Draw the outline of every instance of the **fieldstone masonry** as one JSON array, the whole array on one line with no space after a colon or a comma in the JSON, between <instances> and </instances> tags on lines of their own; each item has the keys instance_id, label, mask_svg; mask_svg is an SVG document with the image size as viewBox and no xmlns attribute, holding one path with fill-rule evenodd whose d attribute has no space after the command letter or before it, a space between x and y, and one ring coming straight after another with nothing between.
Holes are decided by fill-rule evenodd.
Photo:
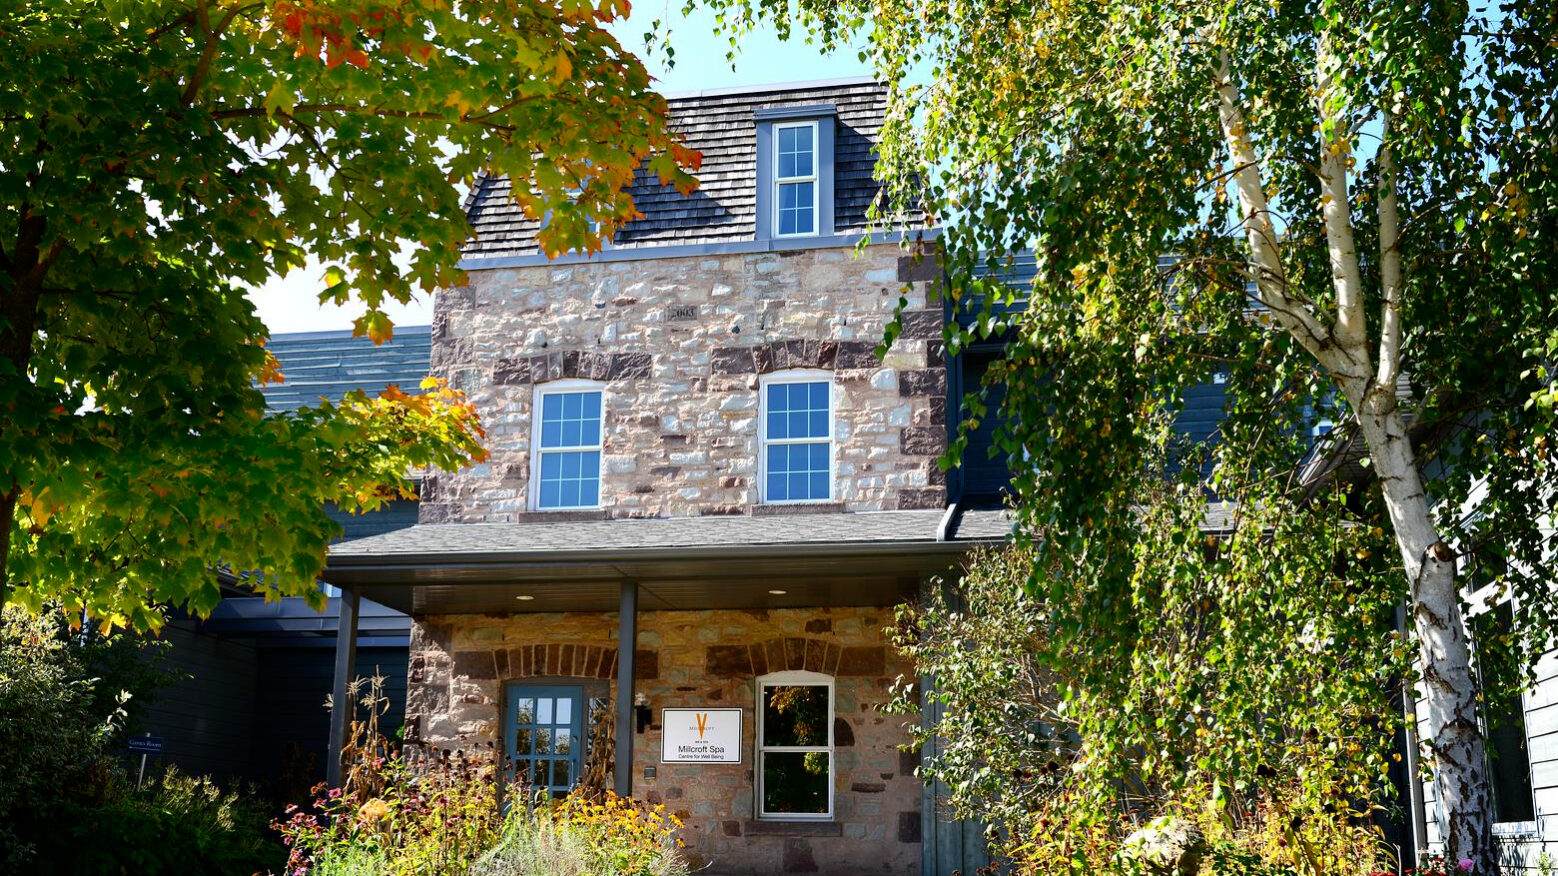
<instances>
[{"instance_id":1,"label":"fieldstone masonry","mask_svg":"<svg viewBox=\"0 0 1558 876\"><path fill-rule=\"evenodd\" d=\"M895 244L842 248L473 270L470 285L438 295L433 331L433 372L468 392L488 430L489 461L456 474L438 474L423 485L421 522L501 522L556 518L555 513L532 512L529 498L533 386L579 377L604 383L602 509L591 516L646 517L747 513L758 503L759 377L779 370L805 368L832 372L835 384L835 510L855 511L935 508L945 504L945 481L935 462L945 448L945 378L940 349L942 309L928 297L935 280L934 261L909 258ZM882 361L873 354L903 295L902 334Z\"/></svg>"},{"instance_id":2,"label":"fieldstone masonry","mask_svg":"<svg viewBox=\"0 0 1558 876\"><path fill-rule=\"evenodd\" d=\"M720 874L819 873L919 873L922 786L913 774L915 756L898 748L909 739L903 724L914 719L882 713L892 682L914 670L884 639L883 627L891 622L890 608L819 608L734 611L645 612L639 616L635 686L648 697L657 721L634 739L634 796L666 805L686 822L683 836L694 864ZM446 747L501 744L501 713L505 683L530 678L608 680L614 697L617 617L610 613L423 616L414 625L406 728L414 739ZM806 669L835 676L834 772L836 817L830 822L768 822L754 820L754 759L756 677L785 669ZM662 707L731 706L743 708L743 762L739 765L661 764L658 716ZM647 779L644 770L653 765L659 774Z\"/></svg>"}]
</instances>

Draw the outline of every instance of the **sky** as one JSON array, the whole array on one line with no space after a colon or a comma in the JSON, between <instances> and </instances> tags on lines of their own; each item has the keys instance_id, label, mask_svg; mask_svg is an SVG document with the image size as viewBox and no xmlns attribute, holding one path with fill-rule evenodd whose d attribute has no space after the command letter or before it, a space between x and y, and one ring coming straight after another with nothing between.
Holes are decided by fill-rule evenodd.
<instances>
[{"instance_id":1,"label":"sky","mask_svg":"<svg viewBox=\"0 0 1558 876\"><path fill-rule=\"evenodd\" d=\"M631 16L611 27L626 49L645 58L644 34L656 19L666 23L676 62L668 67L658 51L645 60L663 95L714 88L869 75L870 66L858 60L857 51L845 51L826 56L796 36L789 42L782 42L768 29L744 39L733 71L726 57L728 38L715 36L713 15L701 10L688 17L681 14L683 0L641 0L633 5ZM321 266L311 264L249 293L271 334L348 329L364 309L359 305L319 305L317 295L323 287ZM432 299L422 296L408 305L392 305L385 309L396 325L426 325L432 321Z\"/></svg>"}]
</instances>

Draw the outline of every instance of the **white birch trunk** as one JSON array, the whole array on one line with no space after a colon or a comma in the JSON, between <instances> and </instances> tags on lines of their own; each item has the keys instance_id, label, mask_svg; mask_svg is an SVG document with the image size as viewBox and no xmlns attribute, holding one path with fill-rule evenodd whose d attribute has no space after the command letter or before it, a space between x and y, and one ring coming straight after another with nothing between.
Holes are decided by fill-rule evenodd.
<instances>
[{"instance_id":1,"label":"white birch trunk","mask_svg":"<svg viewBox=\"0 0 1558 876\"><path fill-rule=\"evenodd\" d=\"M1421 693L1428 720L1427 744L1444 817L1440 829L1449 860L1472 859L1476 874L1499 873L1491 829L1493 803L1477 709L1477 683L1470 666L1470 649L1460 605L1455 553L1438 538L1411 445L1395 402L1394 387L1375 386L1355 407L1392 523L1408 581L1411 613L1422 671Z\"/></svg>"},{"instance_id":2,"label":"white birch trunk","mask_svg":"<svg viewBox=\"0 0 1558 876\"><path fill-rule=\"evenodd\" d=\"M1441 829L1446 854L1453 862L1471 858L1475 874L1499 873L1491 829L1492 798L1477 710L1477 683L1471 671L1469 644L1459 603L1455 553L1441 541L1433 522L1414 453L1398 408L1394 385L1400 370L1400 297L1402 285L1393 159L1387 144L1380 154L1385 177L1380 206L1382 317L1378 373L1373 372L1364 310L1362 282L1351 227L1351 205L1346 183L1348 138L1335 118L1320 158L1321 202L1336 296L1335 324L1324 325L1312 305L1289 290L1255 150L1227 53L1220 55L1214 88L1251 256L1250 276L1258 298L1279 324L1324 367L1353 406L1383 493L1405 569L1414 633L1418 640L1429 729L1427 741L1446 820ZM1329 105L1335 62L1326 39L1320 39L1317 60L1317 109L1323 119L1338 109Z\"/></svg>"}]
</instances>

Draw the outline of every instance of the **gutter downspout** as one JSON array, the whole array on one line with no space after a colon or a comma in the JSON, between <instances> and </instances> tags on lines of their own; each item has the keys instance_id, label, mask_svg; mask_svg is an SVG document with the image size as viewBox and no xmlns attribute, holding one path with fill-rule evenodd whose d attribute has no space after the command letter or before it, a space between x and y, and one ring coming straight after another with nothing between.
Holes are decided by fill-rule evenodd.
<instances>
[{"instance_id":1,"label":"gutter downspout","mask_svg":"<svg viewBox=\"0 0 1558 876\"><path fill-rule=\"evenodd\" d=\"M954 519L960 512L961 500L955 500L948 505L938 525L935 539L937 543L944 543L948 541Z\"/></svg>"}]
</instances>

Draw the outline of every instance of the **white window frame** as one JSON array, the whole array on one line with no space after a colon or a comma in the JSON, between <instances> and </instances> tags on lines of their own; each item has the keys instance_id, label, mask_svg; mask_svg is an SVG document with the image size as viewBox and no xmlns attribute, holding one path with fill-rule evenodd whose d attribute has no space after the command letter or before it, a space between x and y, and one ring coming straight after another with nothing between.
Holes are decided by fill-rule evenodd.
<instances>
[{"instance_id":1,"label":"white window frame","mask_svg":"<svg viewBox=\"0 0 1558 876\"><path fill-rule=\"evenodd\" d=\"M820 235L821 217L820 211L821 167L821 149L819 124L815 120L800 122L776 122L773 126L772 234L777 238L814 237ZM812 209L813 225L811 230L803 232L781 233L780 214L780 192L784 184L812 182ZM811 175L786 177L780 175L780 137L781 131L808 127L811 131L812 157Z\"/></svg>"},{"instance_id":2,"label":"white window frame","mask_svg":"<svg viewBox=\"0 0 1558 876\"><path fill-rule=\"evenodd\" d=\"M754 782L755 790L754 811L760 821L800 821L813 822L833 820L835 811L835 785L837 774L834 723L837 718L835 680L832 676L804 670L791 670L767 674L756 678L756 734L754 740ZM828 755L827 808L826 813L769 813L764 810L764 754L768 752L787 753L806 753L825 750ZM763 745L765 708L764 687L791 686L826 686L828 694L827 746L767 746Z\"/></svg>"},{"instance_id":3,"label":"white window frame","mask_svg":"<svg viewBox=\"0 0 1558 876\"><path fill-rule=\"evenodd\" d=\"M758 493L760 503L777 505L822 503L834 501L836 490L835 442L837 409L837 390L832 372L816 369L791 369L762 376L759 381L759 424ZM828 409L826 441L828 462L827 495L820 498L773 500L767 497L769 446L783 444L815 444L825 439L814 437L804 438L770 439L768 432L768 388L773 385L824 382L828 387Z\"/></svg>"},{"instance_id":4,"label":"white window frame","mask_svg":"<svg viewBox=\"0 0 1558 876\"><path fill-rule=\"evenodd\" d=\"M596 510L604 507L604 447L606 400L605 384L598 381L579 379L564 379L536 385L532 400L531 461L529 483L529 510L542 512L561 511ZM542 444L542 405L546 395L599 391L601 398L601 418L598 443L593 445L543 449ZM580 505L545 507L541 506L541 476L543 455L553 452L585 452L594 451L600 454L600 467L596 474L598 486L596 503L592 505Z\"/></svg>"}]
</instances>

